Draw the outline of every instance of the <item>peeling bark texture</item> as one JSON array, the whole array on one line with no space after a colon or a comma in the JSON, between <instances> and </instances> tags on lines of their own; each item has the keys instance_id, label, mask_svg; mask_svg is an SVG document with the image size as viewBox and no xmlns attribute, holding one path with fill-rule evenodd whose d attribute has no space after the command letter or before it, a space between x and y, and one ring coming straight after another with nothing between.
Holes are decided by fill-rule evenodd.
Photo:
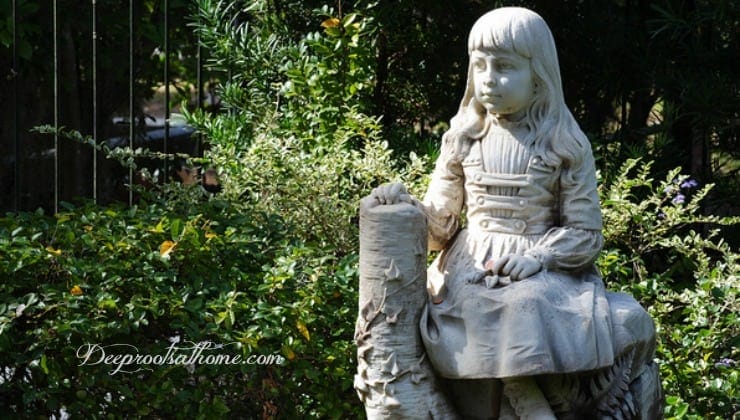
<instances>
[{"instance_id":1,"label":"peeling bark texture","mask_svg":"<svg viewBox=\"0 0 740 420\"><path fill-rule=\"evenodd\" d=\"M355 341L358 348L358 371L353 382L359 397L364 404L368 419L453 419L457 416L441 391L425 353L418 328L421 312L426 302L426 273L427 235L426 218L420 210L409 204L373 205L374 199L368 197L360 203L360 274L359 313L355 333Z\"/></svg>"}]
</instances>

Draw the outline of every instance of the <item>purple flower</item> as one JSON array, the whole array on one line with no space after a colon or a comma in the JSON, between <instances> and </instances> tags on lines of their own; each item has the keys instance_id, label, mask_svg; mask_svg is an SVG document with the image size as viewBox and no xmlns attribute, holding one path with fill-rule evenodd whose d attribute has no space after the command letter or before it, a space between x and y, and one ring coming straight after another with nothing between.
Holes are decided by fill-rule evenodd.
<instances>
[{"instance_id":1,"label":"purple flower","mask_svg":"<svg viewBox=\"0 0 740 420\"><path fill-rule=\"evenodd\" d=\"M657 214L657 217L660 219L665 219L666 215L663 211L659 211Z\"/></svg>"},{"instance_id":2,"label":"purple flower","mask_svg":"<svg viewBox=\"0 0 740 420\"><path fill-rule=\"evenodd\" d=\"M715 363L715 367L726 367L724 368L732 367L735 363L734 359L724 358Z\"/></svg>"},{"instance_id":3,"label":"purple flower","mask_svg":"<svg viewBox=\"0 0 740 420\"><path fill-rule=\"evenodd\" d=\"M688 178L680 184L680 187L686 189L690 189L698 187L698 183L695 179Z\"/></svg>"},{"instance_id":4,"label":"purple flower","mask_svg":"<svg viewBox=\"0 0 740 420\"><path fill-rule=\"evenodd\" d=\"M682 204L685 202L685 198L686 198L684 195L679 193L672 199L672 202L675 204Z\"/></svg>"},{"instance_id":5,"label":"purple flower","mask_svg":"<svg viewBox=\"0 0 740 420\"><path fill-rule=\"evenodd\" d=\"M675 188L673 185L667 185L663 190L663 192L667 195L671 194L674 192Z\"/></svg>"}]
</instances>

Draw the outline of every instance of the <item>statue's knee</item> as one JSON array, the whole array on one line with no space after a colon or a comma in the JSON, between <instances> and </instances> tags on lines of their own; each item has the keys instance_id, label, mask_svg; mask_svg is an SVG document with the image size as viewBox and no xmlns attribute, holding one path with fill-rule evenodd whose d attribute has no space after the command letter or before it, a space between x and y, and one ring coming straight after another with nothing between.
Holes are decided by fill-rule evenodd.
<instances>
[{"instance_id":1,"label":"statue's knee","mask_svg":"<svg viewBox=\"0 0 740 420\"><path fill-rule=\"evenodd\" d=\"M654 356L656 341L654 322L644 308L633 298L627 294L609 292L606 296L609 302L613 329L613 343L615 356L620 357L632 352L632 372L634 377L640 374L647 364L651 362Z\"/></svg>"},{"instance_id":2,"label":"statue's knee","mask_svg":"<svg viewBox=\"0 0 740 420\"><path fill-rule=\"evenodd\" d=\"M650 316L647 312L635 299L628 295L620 293L607 293L607 297L610 307L612 323L616 333L625 332L629 334L632 340L639 342L654 342L655 338L655 328L654 323Z\"/></svg>"}]
</instances>

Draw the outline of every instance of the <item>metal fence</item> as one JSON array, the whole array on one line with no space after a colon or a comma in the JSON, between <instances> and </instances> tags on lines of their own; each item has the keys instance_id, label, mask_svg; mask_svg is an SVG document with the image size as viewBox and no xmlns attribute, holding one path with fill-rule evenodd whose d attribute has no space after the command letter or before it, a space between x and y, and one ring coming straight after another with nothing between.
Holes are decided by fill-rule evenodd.
<instances>
[{"instance_id":1,"label":"metal fence","mask_svg":"<svg viewBox=\"0 0 740 420\"><path fill-rule=\"evenodd\" d=\"M192 2L172 0L155 1L131 0L91 1L40 0L36 2L10 0L10 15L0 25L0 66L6 74L0 82L0 211L32 210L41 207L50 212L58 212L60 202L86 196L98 202L121 201L133 202L132 192L123 185L134 181L134 172L105 159L91 147L82 145L59 134L59 128L76 130L91 137L96 144L136 147L144 145L165 153L180 152L198 155L200 147L187 130L172 131L172 83L179 86L178 92L198 108L204 104L204 79L202 51L186 17L191 14ZM41 125L51 125L58 131L54 134L41 134L31 129ZM159 105L161 118L147 117L145 106ZM169 169L167 161L161 161L162 177L166 179ZM150 99L155 85L164 96ZM176 38L176 49L172 45L172 35ZM153 119L159 121L159 127L150 123Z\"/></svg>"}]
</instances>

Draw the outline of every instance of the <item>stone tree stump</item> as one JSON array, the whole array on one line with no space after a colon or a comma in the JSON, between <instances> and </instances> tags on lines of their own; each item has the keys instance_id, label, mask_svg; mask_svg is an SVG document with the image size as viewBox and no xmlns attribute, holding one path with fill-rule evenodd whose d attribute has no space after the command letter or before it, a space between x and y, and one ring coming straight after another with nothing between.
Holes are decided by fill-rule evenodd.
<instances>
[{"instance_id":1,"label":"stone tree stump","mask_svg":"<svg viewBox=\"0 0 740 420\"><path fill-rule=\"evenodd\" d=\"M426 300L427 225L425 215L411 204L377 205L371 197L362 200L360 207L360 274L359 313L355 332L358 360L358 371L355 376L354 385L370 419L451 419L457 416L437 385L437 381L425 353L419 330L419 322Z\"/></svg>"}]
</instances>

